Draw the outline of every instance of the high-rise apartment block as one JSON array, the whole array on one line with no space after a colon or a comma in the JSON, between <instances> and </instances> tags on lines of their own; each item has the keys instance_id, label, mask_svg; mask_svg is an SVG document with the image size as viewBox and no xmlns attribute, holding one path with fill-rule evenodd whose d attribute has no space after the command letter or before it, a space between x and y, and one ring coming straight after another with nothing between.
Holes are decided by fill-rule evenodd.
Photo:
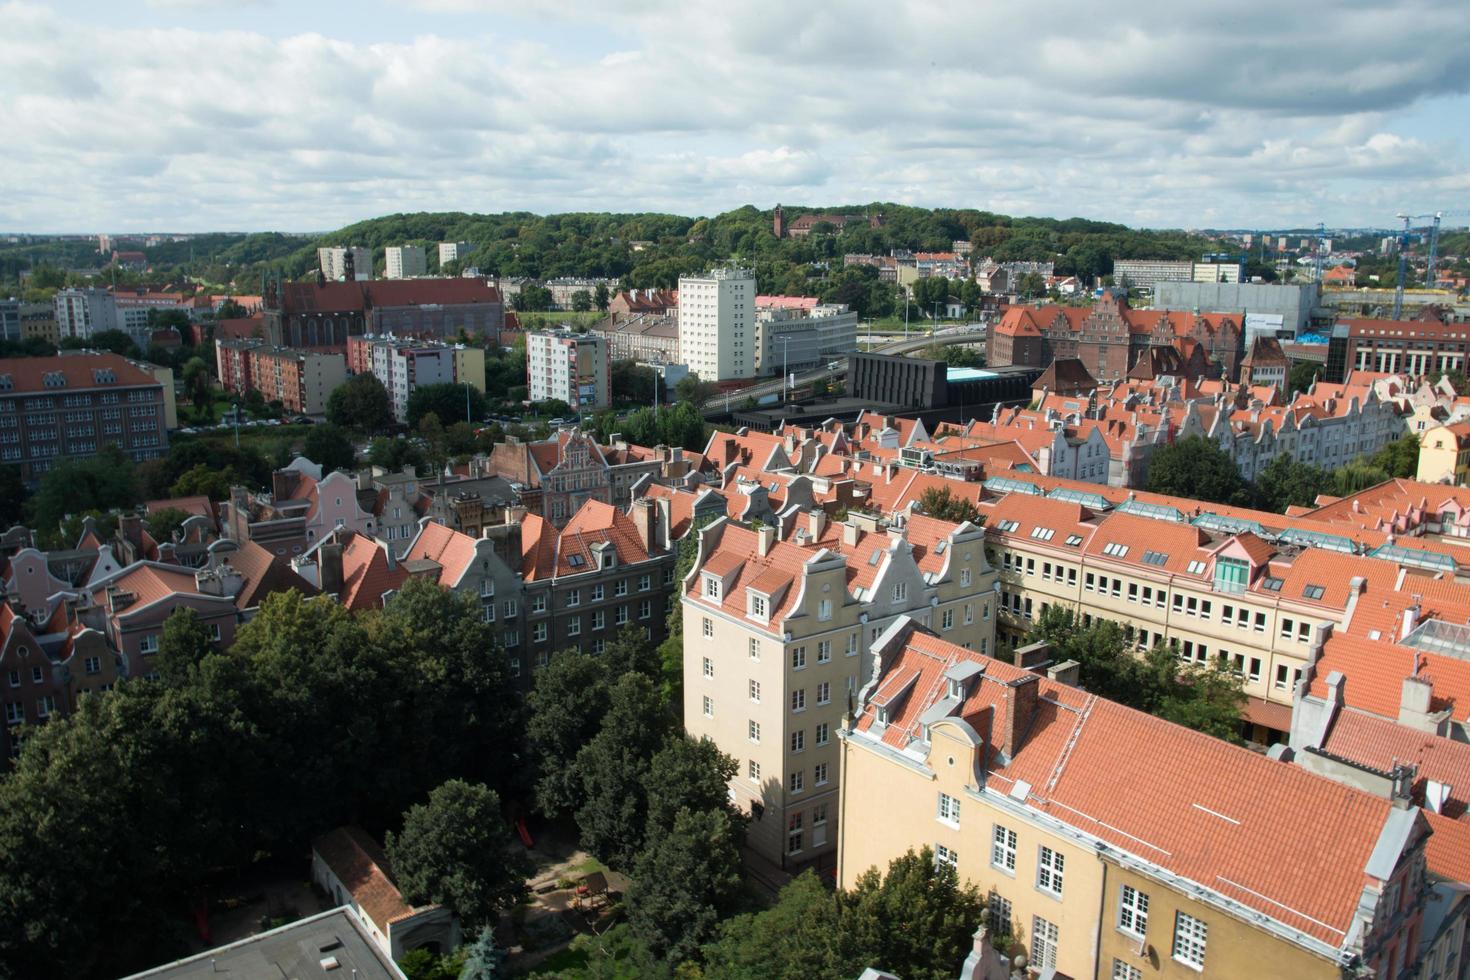
<instances>
[{"instance_id":1,"label":"high-rise apartment block","mask_svg":"<svg viewBox=\"0 0 1470 980\"><path fill-rule=\"evenodd\" d=\"M683 583L685 727L693 737L707 736L740 763L730 791L737 806L752 815L747 841L758 853L790 870L833 866L839 831L839 730L852 698L872 679L867 649L899 616L911 616L978 653L989 653L994 644L996 574L987 561L982 527L919 516L885 522L858 513L837 524L818 508L801 514L792 508L775 525L756 526L721 518L700 533L696 564Z\"/></svg>"},{"instance_id":2,"label":"high-rise apartment block","mask_svg":"<svg viewBox=\"0 0 1470 980\"><path fill-rule=\"evenodd\" d=\"M447 263L456 261L463 262L473 250L475 246L468 242L442 242L438 244L438 257L441 270Z\"/></svg>"},{"instance_id":3,"label":"high-rise apartment block","mask_svg":"<svg viewBox=\"0 0 1470 980\"><path fill-rule=\"evenodd\" d=\"M532 401L562 400L578 412L608 407L611 402L610 364L607 338L599 333L591 332L583 334L562 330L558 331L532 332L527 334L527 370L529 397Z\"/></svg>"},{"instance_id":4,"label":"high-rise apartment block","mask_svg":"<svg viewBox=\"0 0 1470 980\"><path fill-rule=\"evenodd\" d=\"M117 354L74 353L55 357L0 359L0 463L18 466L25 481L37 480L61 458L93 456L106 444L115 444L136 461L160 456L167 450L165 400L162 384L153 376Z\"/></svg>"},{"instance_id":5,"label":"high-rise apartment block","mask_svg":"<svg viewBox=\"0 0 1470 980\"><path fill-rule=\"evenodd\" d=\"M731 267L715 269L705 276L682 276L679 281L679 348L681 360L704 381L715 381L753 378L756 372L756 335L755 330L756 282L752 270Z\"/></svg>"},{"instance_id":6,"label":"high-rise apartment block","mask_svg":"<svg viewBox=\"0 0 1470 980\"><path fill-rule=\"evenodd\" d=\"M60 337L88 339L98 332L119 329L118 309L114 295L107 290L91 288L69 288L60 290L54 296L55 316Z\"/></svg>"},{"instance_id":7,"label":"high-rise apartment block","mask_svg":"<svg viewBox=\"0 0 1470 980\"><path fill-rule=\"evenodd\" d=\"M223 388L241 394L253 389L260 391L267 401L279 401L288 412L316 416L324 416L331 391L346 381L347 374L345 358L341 353L274 347L257 338L220 340L216 344L217 372Z\"/></svg>"},{"instance_id":8,"label":"high-rise apartment block","mask_svg":"<svg viewBox=\"0 0 1470 980\"><path fill-rule=\"evenodd\" d=\"M321 273L327 281L352 281L371 280L373 272L372 249L355 246L319 247L318 252Z\"/></svg>"},{"instance_id":9,"label":"high-rise apartment block","mask_svg":"<svg viewBox=\"0 0 1470 980\"><path fill-rule=\"evenodd\" d=\"M402 279L426 275L427 268L425 250L418 246L404 245L385 248L385 279Z\"/></svg>"}]
</instances>

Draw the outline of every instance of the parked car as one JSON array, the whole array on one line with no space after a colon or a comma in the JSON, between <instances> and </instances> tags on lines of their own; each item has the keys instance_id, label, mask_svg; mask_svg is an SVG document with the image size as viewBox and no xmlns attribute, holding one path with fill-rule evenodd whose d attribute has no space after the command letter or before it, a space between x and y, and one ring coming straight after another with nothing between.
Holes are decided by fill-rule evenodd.
<instances>
[{"instance_id":1,"label":"parked car","mask_svg":"<svg viewBox=\"0 0 1470 980\"><path fill-rule=\"evenodd\" d=\"M315 420L308 416L304 415L297 415L290 419L292 424L307 425L314 424Z\"/></svg>"}]
</instances>

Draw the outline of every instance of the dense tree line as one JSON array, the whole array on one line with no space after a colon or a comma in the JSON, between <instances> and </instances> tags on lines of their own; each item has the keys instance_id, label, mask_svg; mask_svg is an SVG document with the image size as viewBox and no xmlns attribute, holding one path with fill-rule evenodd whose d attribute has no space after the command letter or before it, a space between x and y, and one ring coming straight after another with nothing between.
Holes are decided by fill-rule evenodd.
<instances>
[{"instance_id":1,"label":"dense tree line","mask_svg":"<svg viewBox=\"0 0 1470 980\"><path fill-rule=\"evenodd\" d=\"M1243 478L1230 455L1209 439L1197 435L1158 450L1150 461L1146 488L1151 492L1281 513L1291 506L1312 507L1319 495L1346 496L1394 478L1412 478L1416 475L1419 444L1416 435L1408 434L1372 453L1329 472L1285 454L1275 456L1252 483Z\"/></svg>"},{"instance_id":2,"label":"dense tree line","mask_svg":"<svg viewBox=\"0 0 1470 980\"><path fill-rule=\"evenodd\" d=\"M386 215L313 238L273 234L199 236L189 242L165 242L144 249L150 264L149 281L182 281L185 276L248 293L258 293L265 273L297 278L315 275L319 245L355 244L374 248L376 269L381 270L386 245L415 244L426 247L431 273L473 266L500 276L539 279L572 276L614 277L633 287L674 287L679 276L734 258L754 268L761 292L816 293L824 300L849 303L866 317L891 315L896 289L878 281L876 268L841 268L845 253L885 254L894 249L948 251L956 240L973 242L977 252L1000 260L1053 261L1059 274L1092 280L1110 273L1114 258L1191 258L1216 249L1214 240L1179 231L1150 231L1083 219L1016 218L976 209L923 209L883 201L822 207L820 211L883 216L879 228L860 221L840 229L822 225L809 238L775 238L771 211L748 206L703 219L663 214L574 213L542 216L527 213L475 214L451 212ZM59 270L97 268L105 261L90 242L36 240L0 247L0 281L16 280L22 271L32 270L31 288L41 296L70 278ZM452 269L439 270L435 244L440 241L470 241L476 248ZM536 309L545 297L534 291L522 297L525 309ZM787 222L816 208L787 205ZM144 276L119 270L120 282L131 284ZM595 294L589 306L605 308Z\"/></svg>"},{"instance_id":3,"label":"dense tree line","mask_svg":"<svg viewBox=\"0 0 1470 980\"><path fill-rule=\"evenodd\" d=\"M516 793L522 712L503 655L473 600L412 580L383 612L353 617L334 602L290 593L270 597L227 652L217 652L190 613L177 613L163 633L158 682L127 682L106 695L83 697L75 713L31 732L13 773L0 782L0 974L19 977L116 975L178 955L190 906L208 901L213 882L271 852L300 854L314 835L353 821L379 834L446 780L460 778L504 795Z\"/></svg>"}]
</instances>

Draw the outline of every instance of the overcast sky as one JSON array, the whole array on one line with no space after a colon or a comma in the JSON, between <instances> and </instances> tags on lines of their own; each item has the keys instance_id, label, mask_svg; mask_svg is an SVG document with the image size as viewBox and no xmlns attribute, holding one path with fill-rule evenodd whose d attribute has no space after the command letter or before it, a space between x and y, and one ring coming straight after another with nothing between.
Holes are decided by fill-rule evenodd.
<instances>
[{"instance_id":1,"label":"overcast sky","mask_svg":"<svg viewBox=\"0 0 1470 980\"><path fill-rule=\"evenodd\" d=\"M1388 226L1395 212L1470 207L1470 14L1465 0L1185 3L1173 0L894 3L859 0L395 0L116 0L0 3L0 231L323 230L397 210L661 211L700 216L747 204L831 204L879 200L1176 227Z\"/></svg>"}]
</instances>

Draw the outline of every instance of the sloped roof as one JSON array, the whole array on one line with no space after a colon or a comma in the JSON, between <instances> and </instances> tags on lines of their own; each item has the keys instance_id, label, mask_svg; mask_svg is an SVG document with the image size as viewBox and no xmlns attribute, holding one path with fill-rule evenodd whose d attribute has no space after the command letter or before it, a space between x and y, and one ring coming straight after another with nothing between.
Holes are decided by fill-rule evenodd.
<instances>
[{"instance_id":1,"label":"sloped roof","mask_svg":"<svg viewBox=\"0 0 1470 980\"><path fill-rule=\"evenodd\" d=\"M376 842L358 825L337 828L313 841L313 850L349 892L355 902L383 934L387 934L389 924L410 917L416 910L406 902L391 876L386 855Z\"/></svg>"},{"instance_id":2,"label":"sloped roof","mask_svg":"<svg viewBox=\"0 0 1470 980\"><path fill-rule=\"evenodd\" d=\"M428 522L421 527L404 559L406 561L430 560L440 565L438 584L450 588L458 583L476 555L476 539L436 522Z\"/></svg>"},{"instance_id":3,"label":"sloped roof","mask_svg":"<svg viewBox=\"0 0 1470 980\"><path fill-rule=\"evenodd\" d=\"M945 695L944 668L967 661L985 666L966 699L952 714L967 719L987 743L984 765L987 790L1020 797L1031 808L1333 946L1344 946L1363 885L1365 870L1392 808L1388 801L1219 740L1025 672L917 630L907 640L887 671L913 671L918 677L897 718L881 736L885 743L907 742L918 718ZM992 725L1005 719L1004 688L1024 680L1038 686L1035 714L1020 722L1021 742L1009 761L995 753ZM873 730L874 706L866 701L855 726L861 733Z\"/></svg>"}]
</instances>

